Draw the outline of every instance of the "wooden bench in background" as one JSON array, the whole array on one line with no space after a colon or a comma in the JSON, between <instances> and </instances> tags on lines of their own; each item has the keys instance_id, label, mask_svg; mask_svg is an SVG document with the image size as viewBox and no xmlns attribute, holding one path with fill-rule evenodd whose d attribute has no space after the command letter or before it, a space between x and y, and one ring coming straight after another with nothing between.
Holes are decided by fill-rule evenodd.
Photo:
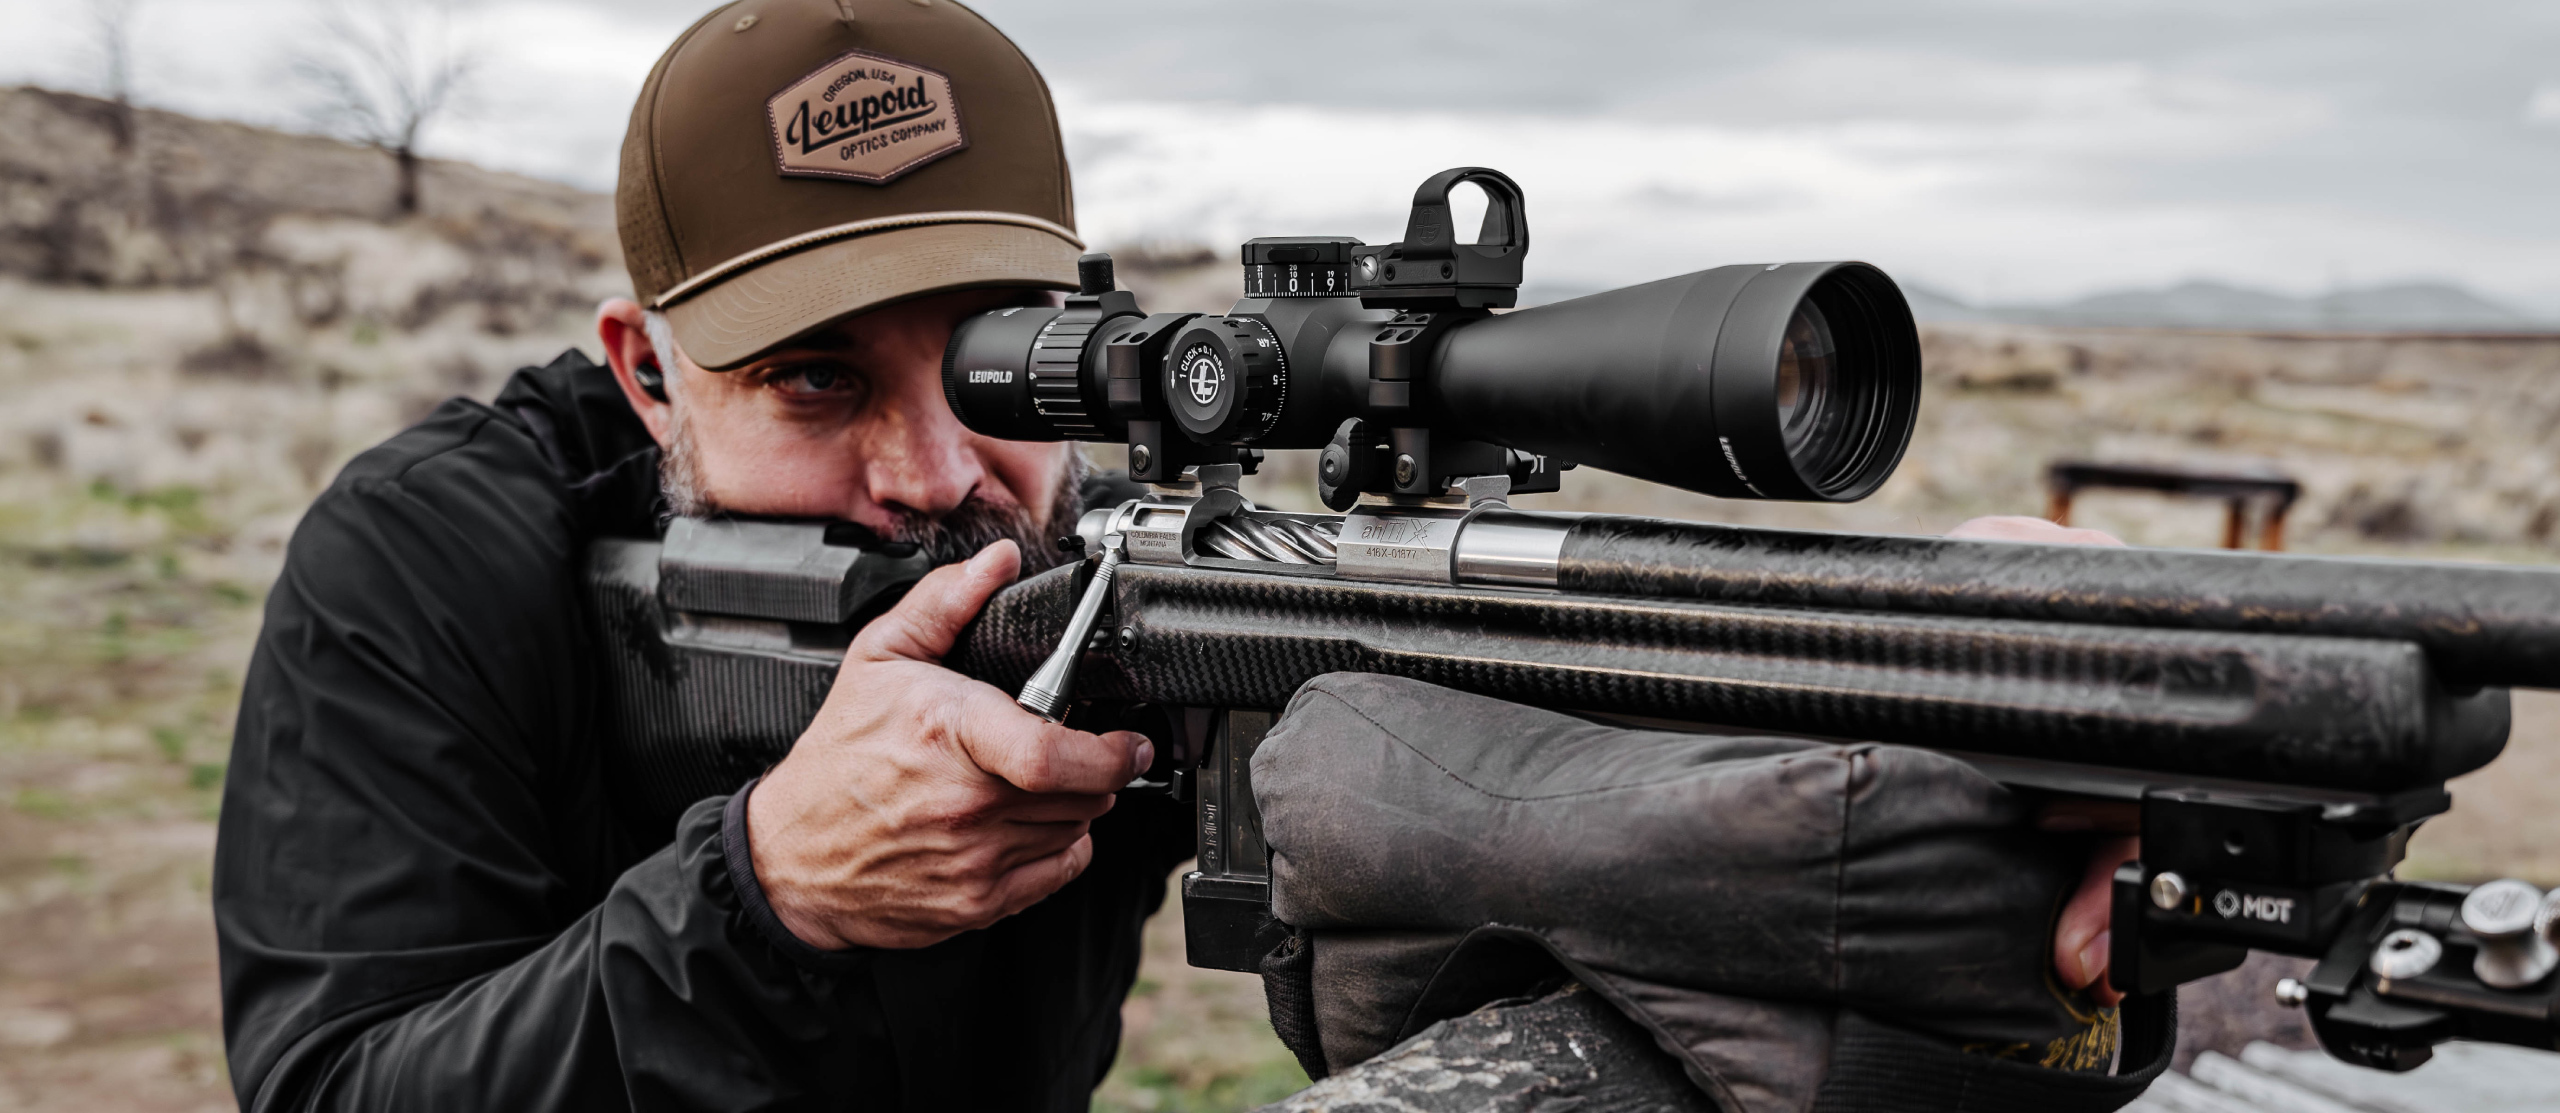
<instances>
[{"instance_id":1,"label":"wooden bench in background","mask_svg":"<svg viewBox=\"0 0 2560 1113\"><path fill-rule=\"evenodd\" d=\"M2159 464L2058 461L2048 467L2049 519L2067 526L2075 495L2086 489L2131 489L2226 501L2226 515L2223 548L2243 548L2252 503L2262 503L2266 508L2259 534L2259 549L2282 550L2285 515L2301 493L2299 481L2269 468L2211 470Z\"/></svg>"}]
</instances>

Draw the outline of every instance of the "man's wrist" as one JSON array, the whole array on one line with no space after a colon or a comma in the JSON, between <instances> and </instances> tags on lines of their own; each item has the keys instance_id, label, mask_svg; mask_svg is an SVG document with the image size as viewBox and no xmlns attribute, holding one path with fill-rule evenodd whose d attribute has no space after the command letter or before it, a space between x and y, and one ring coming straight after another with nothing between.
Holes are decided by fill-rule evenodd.
<instances>
[{"instance_id":1,"label":"man's wrist","mask_svg":"<svg viewBox=\"0 0 2560 1113\"><path fill-rule=\"evenodd\" d=\"M725 856L732 885L743 912L769 942L797 962L821 970L835 970L864 951L826 932L817 936L824 942L815 942L786 919L782 911L778 910L759 870L753 828L754 795L764 780L759 778L741 787L729 800L724 809L722 828Z\"/></svg>"}]
</instances>

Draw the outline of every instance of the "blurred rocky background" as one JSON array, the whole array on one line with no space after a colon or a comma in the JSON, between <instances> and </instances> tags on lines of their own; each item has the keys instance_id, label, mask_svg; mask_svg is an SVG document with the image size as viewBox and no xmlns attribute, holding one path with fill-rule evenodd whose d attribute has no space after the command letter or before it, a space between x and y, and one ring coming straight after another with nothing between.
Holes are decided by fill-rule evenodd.
<instances>
[{"instance_id":1,"label":"blurred rocky background","mask_svg":"<svg viewBox=\"0 0 2560 1113\"><path fill-rule=\"evenodd\" d=\"M0 1107L159 1110L227 1107L206 888L214 819L237 692L263 597L300 510L346 460L454 394L488 398L511 369L590 342L592 306L625 287L607 196L445 161L420 163L416 212L401 212L397 161L380 149L187 117L35 88L0 89L0 600L0 939ZM1877 497L1848 507L1726 503L1584 470L1532 505L1832 528L1934 533L1975 514L2043 512L2045 465L2058 458L2279 467L2305 485L2288 533L2298 551L2560 562L2560 339L2438 290L2441 312L2376 320L2339 307L2247 309L2185 288L2084 312L2006 311L1923 297L1928 386L1911 457ZM1156 923L1121 1065L1097 1099L1107 1109L1236 1109L1304 1085L1263 1025L1258 983L1181 966L1178 921ZM2509 755L2455 787L2460 810L2420 833L2408 873L2449 879L2509 875L2560 883L2560 823L2544 802L2560 775L2560 698L2522 694ZM1238 294L1231 249L1151 243L1119 248L1120 273L1152 308L1217 309ZM2219 506L2127 493L2083 496L2075 519L2149 545L2212 546L2222 533ZM1311 508L1308 454L1285 454L1253 481L1265 502Z\"/></svg>"}]
</instances>

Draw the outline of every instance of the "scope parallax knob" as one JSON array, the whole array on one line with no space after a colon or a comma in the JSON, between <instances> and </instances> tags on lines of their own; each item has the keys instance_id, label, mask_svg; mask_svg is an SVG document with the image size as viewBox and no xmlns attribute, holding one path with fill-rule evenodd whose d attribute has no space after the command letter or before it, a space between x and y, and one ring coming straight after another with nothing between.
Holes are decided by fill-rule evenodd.
<instances>
[{"instance_id":1,"label":"scope parallax knob","mask_svg":"<svg viewBox=\"0 0 2560 1113\"><path fill-rule=\"evenodd\" d=\"M1277 424L1287 403L1289 371L1283 346L1268 325L1248 317L1203 317L1185 326L1166 350L1163 393L1181 430L1204 443L1241 444L1265 435Z\"/></svg>"},{"instance_id":2,"label":"scope parallax knob","mask_svg":"<svg viewBox=\"0 0 2560 1113\"><path fill-rule=\"evenodd\" d=\"M2520 880L2503 879L2476 886L2464 899L2460 912L2461 925L2479 942L2473 973L2485 984L2499 989L2517 989L2539 982L2560 964L2560 950L2537 929L2544 895L2533 886Z\"/></svg>"}]
</instances>

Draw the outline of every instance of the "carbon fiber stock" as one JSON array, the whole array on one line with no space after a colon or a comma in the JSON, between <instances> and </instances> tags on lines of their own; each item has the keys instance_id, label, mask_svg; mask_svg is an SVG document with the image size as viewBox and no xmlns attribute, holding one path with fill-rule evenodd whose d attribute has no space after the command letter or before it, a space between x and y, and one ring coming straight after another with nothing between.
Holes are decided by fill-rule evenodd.
<instances>
[{"instance_id":1,"label":"carbon fiber stock","mask_svg":"<svg viewBox=\"0 0 2560 1113\"><path fill-rule=\"evenodd\" d=\"M1922 613L2084 624L2384 639L2422 646L2443 681L2454 686L2560 687L2560 569L2408 562L2233 552L2051 545L1797 531L1597 515L1580 520L1565 537L1557 582L1563 590L1607 595L1693 598L1731 603Z\"/></svg>"},{"instance_id":2,"label":"carbon fiber stock","mask_svg":"<svg viewBox=\"0 0 2560 1113\"><path fill-rule=\"evenodd\" d=\"M1132 563L1118 573L1114 648L1086 655L1079 695L1193 706L1278 709L1304 680L1335 670L1387 673L1539 705L1993 753L2084 765L2376 793L2433 785L2489 762L2506 740L2509 702L2502 688L2454 697L2437 684L2420 649L2402 641L2080 625L2022 620L1810 610L1483 588L1395 585ZM1054 648L1073 602L1065 568L1008 589L962 637L948 664L1010 691Z\"/></svg>"}]
</instances>

